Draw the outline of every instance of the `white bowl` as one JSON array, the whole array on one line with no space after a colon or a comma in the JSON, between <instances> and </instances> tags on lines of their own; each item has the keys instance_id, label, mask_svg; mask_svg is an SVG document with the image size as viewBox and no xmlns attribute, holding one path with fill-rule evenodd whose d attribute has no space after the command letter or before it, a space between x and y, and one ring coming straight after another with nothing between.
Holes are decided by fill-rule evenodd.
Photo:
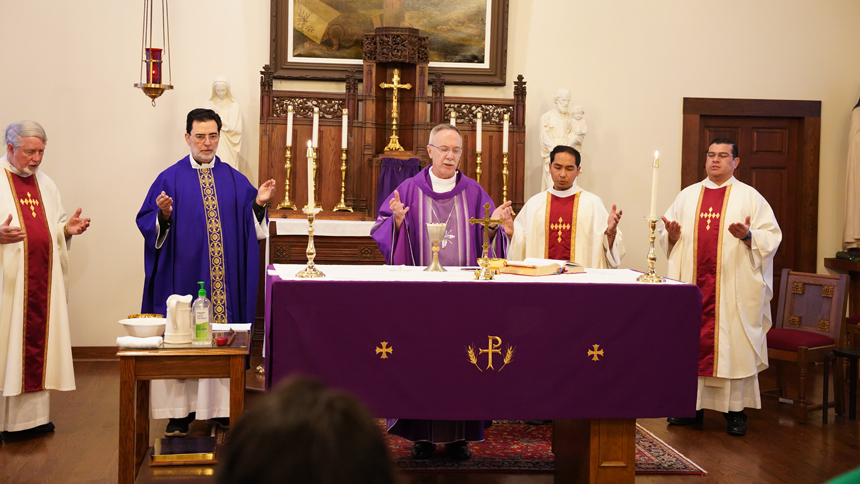
<instances>
[{"instance_id":1,"label":"white bowl","mask_svg":"<svg viewBox=\"0 0 860 484\"><path fill-rule=\"evenodd\" d=\"M134 318L132 319L124 319L119 321L126 329L130 336L139 337L144 337L161 336L164 334L166 322L166 318Z\"/></svg>"}]
</instances>

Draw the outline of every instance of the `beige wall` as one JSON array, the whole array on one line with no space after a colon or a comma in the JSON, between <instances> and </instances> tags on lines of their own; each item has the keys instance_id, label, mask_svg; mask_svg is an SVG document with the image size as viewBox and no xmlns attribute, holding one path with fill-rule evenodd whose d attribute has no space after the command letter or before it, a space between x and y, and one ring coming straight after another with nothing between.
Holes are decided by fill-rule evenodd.
<instances>
[{"instance_id":1,"label":"beige wall","mask_svg":"<svg viewBox=\"0 0 860 484\"><path fill-rule=\"evenodd\" d=\"M628 250L625 267L646 268L647 235L643 218L647 214L650 191L649 163L655 149L661 152L659 211L666 209L680 188L681 111L683 97L707 97L822 100L819 247L819 260L840 249L848 120L860 93L860 28L860 3L853 1L778 0L691 2L682 0L589 2L510 0L508 80L522 73L528 82L527 140L536 140L539 114L551 108L553 93L560 87L573 91L573 102L584 106L589 129L584 146L582 185L625 211L622 225ZM155 174L187 153L183 137L185 113L208 100L212 78L226 74L241 106L245 125L241 168L255 183L258 154L259 70L268 58L269 1L172 1L170 15L174 89L158 100L156 109L132 84L139 81L142 2L31 0L27 2L2 2L0 15L5 21L0 33L0 125L28 117L44 124L50 139L43 169L58 183L68 212L79 206L94 220L88 233L74 242L71 258L70 313L74 346L110 346L122 331L115 321L139 310L143 274L142 241L133 219ZM511 84L501 88L448 86L447 94L486 97L512 96ZM539 187L538 144L529 141L526 192L533 195ZM318 89L319 83L287 82L288 89ZM665 261L659 261L658 270L665 274Z\"/></svg>"}]
</instances>

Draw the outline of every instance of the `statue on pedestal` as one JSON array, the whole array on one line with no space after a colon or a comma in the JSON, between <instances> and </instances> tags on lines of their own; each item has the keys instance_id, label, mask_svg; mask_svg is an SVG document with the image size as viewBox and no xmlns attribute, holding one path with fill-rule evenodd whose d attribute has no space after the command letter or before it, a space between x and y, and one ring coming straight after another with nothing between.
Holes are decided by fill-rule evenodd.
<instances>
[{"instance_id":1,"label":"statue on pedestal","mask_svg":"<svg viewBox=\"0 0 860 484\"><path fill-rule=\"evenodd\" d=\"M232 97L230 90L229 82L226 77L219 76L213 81L211 98L204 103L205 108L214 110L220 117L222 122L221 137L217 153L221 161L238 170L239 152L241 147L242 123L239 105Z\"/></svg>"},{"instance_id":2,"label":"statue on pedestal","mask_svg":"<svg viewBox=\"0 0 860 484\"><path fill-rule=\"evenodd\" d=\"M552 187L553 183L549 173L549 154L558 145L572 146L581 152L581 144L587 131L587 127L583 118L584 111L581 106L575 106L573 113L569 108L571 94L569 90L559 88L554 97L555 108L543 114L540 119L540 141L541 155L543 159L542 182L542 191Z\"/></svg>"}]
</instances>

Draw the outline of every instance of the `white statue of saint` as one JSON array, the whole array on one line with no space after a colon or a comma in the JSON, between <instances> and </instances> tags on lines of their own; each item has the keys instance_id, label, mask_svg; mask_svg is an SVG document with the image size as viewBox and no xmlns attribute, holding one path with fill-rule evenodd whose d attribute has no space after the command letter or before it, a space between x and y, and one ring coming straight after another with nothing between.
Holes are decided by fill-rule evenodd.
<instances>
[{"instance_id":1,"label":"white statue of saint","mask_svg":"<svg viewBox=\"0 0 860 484\"><path fill-rule=\"evenodd\" d=\"M221 132L221 138L218 148L217 154L221 161L238 170L239 152L241 147L242 123L239 105L232 97L230 90L229 82L226 77L218 76L213 80L211 98L204 103L204 107L213 110L218 113L222 121Z\"/></svg>"},{"instance_id":2,"label":"white statue of saint","mask_svg":"<svg viewBox=\"0 0 860 484\"><path fill-rule=\"evenodd\" d=\"M549 171L549 154L556 146L561 145L571 146L581 151L581 143L587 131L584 119L581 118L584 112L580 106L576 106L579 110L578 116L570 111L569 107L571 96L570 90L560 89L556 93L554 98L555 108L543 114L540 119L540 147L543 160L542 183L542 191L551 188L553 184Z\"/></svg>"}]
</instances>

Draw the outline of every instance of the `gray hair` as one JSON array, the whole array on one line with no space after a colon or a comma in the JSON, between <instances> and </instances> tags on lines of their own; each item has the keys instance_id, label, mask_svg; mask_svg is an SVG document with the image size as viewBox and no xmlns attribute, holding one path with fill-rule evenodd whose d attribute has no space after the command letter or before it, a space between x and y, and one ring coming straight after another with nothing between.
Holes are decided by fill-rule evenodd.
<instances>
[{"instance_id":1,"label":"gray hair","mask_svg":"<svg viewBox=\"0 0 860 484\"><path fill-rule=\"evenodd\" d=\"M451 131L455 131L462 139L462 135L459 129L455 126L447 123L443 123L435 126L430 132L429 141L431 145L434 141L435 137L438 132L449 130Z\"/></svg>"},{"instance_id":2,"label":"gray hair","mask_svg":"<svg viewBox=\"0 0 860 484\"><path fill-rule=\"evenodd\" d=\"M18 122L12 123L6 127L5 138L6 144L12 144L15 149L19 148L23 144L22 137L37 137L47 144L47 137L45 131L41 125L34 121L25 120Z\"/></svg>"}]
</instances>

